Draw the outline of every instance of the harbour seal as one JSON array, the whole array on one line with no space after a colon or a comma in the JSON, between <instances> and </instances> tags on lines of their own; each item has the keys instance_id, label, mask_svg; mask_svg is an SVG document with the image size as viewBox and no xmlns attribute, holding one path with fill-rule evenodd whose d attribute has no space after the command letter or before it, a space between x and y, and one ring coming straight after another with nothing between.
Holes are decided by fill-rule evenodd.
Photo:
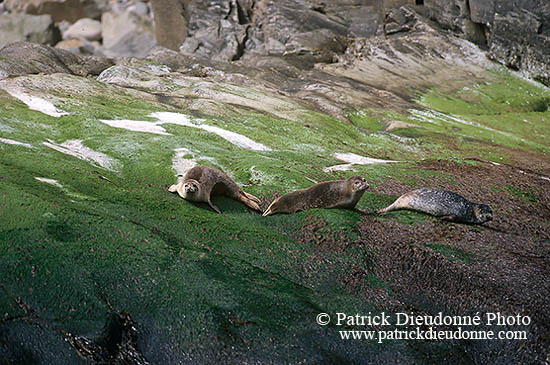
<instances>
[{"instance_id":1,"label":"harbour seal","mask_svg":"<svg viewBox=\"0 0 550 365\"><path fill-rule=\"evenodd\" d=\"M286 194L274 200L262 215L266 216L278 213L293 213L304 210L316 208L340 208L353 209L364 193L369 186L364 178L360 176L356 176L343 180L322 182L305 189L297 190Z\"/></svg>"},{"instance_id":2,"label":"harbour seal","mask_svg":"<svg viewBox=\"0 0 550 365\"><path fill-rule=\"evenodd\" d=\"M171 186L168 191L173 193L177 193L184 199L194 202L207 202L212 209L221 214L221 212L217 206L211 202L212 195L223 195L241 202L251 209L262 212L259 206L260 200L252 194L247 193L240 189L238 185L222 171L212 167L202 165L198 165L190 169L179 183Z\"/></svg>"},{"instance_id":3,"label":"harbour seal","mask_svg":"<svg viewBox=\"0 0 550 365\"><path fill-rule=\"evenodd\" d=\"M407 193L401 196L391 205L379 211L379 213L386 213L394 210L405 209L426 213L449 221L474 224L482 224L493 219L492 214L492 210L488 205L471 202L459 194L450 191L427 188L422 188Z\"/></svg>"}]
</instances>

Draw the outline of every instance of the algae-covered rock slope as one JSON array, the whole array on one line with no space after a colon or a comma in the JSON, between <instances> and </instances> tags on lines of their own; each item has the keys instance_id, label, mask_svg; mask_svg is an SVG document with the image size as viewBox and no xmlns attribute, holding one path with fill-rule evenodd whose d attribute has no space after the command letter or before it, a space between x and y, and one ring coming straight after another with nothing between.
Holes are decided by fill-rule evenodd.
<instances>
[{"instance_id":1,"label":"algae-covered rock slope","mask_svg":"<svg viewBox=\"0 0 550 365\"><path fill-rule=\"evenodd\" d=\"M540 362L548 356L550 224L549 90L479 60L482 52L469 45L461 58L432 57L427 67L439 69L436 75L425 70L420 78L406 77L407 63L396 62L393 70L359 56L355 61L302 72L312 78L285 76L283 67L263 70L254 66L219 69L174 54L119 61L96 78L63 73L19 75L0 80L0 358L7 362L48 363L110 362L131 363L363 363L460 361L465 362ZM362 174L372 186L357 206L366 213L346 210L313 210L290 215L261 216L226 198L214 199L224 214L216 214L206 205L188 203L166 189L196 163L221 168L245 190L261 198L264 210L275 196L322 181ZM526 331L526 340L472 341L426 341L402 338L384 341L342 340L339 330L382 330L378 327L317 325L316 315L412 312L426 315L471 315L494 312L530 317L530 325L493 328ZM446 223L418 213L393 212L383 217L374 214L404 192L423 186L444 188L493 206L495 220L482 227ZM400 48L401 58L421 57L415 50ZM386 91L380 82L386 72L391 83ZM360 70L377 80L371 86Z\"/></svg>"}]
</instances>

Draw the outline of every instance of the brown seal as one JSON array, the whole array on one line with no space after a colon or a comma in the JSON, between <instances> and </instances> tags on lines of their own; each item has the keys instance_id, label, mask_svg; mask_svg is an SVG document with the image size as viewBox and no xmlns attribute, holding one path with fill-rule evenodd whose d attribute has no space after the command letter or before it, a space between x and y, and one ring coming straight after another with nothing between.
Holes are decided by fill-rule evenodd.
<instances>
[{"instance_id":1,"label":"brown seal","mask_svg":"<svg viewBox=\"0 0 550 365\"><path fill-rule=\"evenodd\" d=\"M407 193L401 196L391 205L379 211L379 213L384 213L400 209L406 209L426 213L449 221L474 224L481 224L493 219L492 214L492 210L488 205L471 202L459 194L450 191L427 188L422 188Z\"/></svg>"},{"instance_id":2,"label":"brown seal","mask_svg":"<svg viewBox=\"0 0 550 365\"><path fill-rule=\"evenodd\" d=\"M250 208L262 212L259 206L260 200L256 197L241 190L237 184L223 172L215 168L202 165L198 165L189 170L184 177L182 181L175 185L173 185L167 190L173 193L177 193L184 199L195 202L207 202L216 212L221 213L218 207L212 203L211 198L214 195L223 195L241 202Z\"/></svg>"},{"instance_id":3,"label":"brown seal","mask_svg":"<svg viewBox=\"0 0 550 365\"><path fill-rule=\"evenodd\" d=\"M360 176L356 176L343 180L322 182L305 189L297 190L286 194L274 200L262 215L266 216L278 213L293 213L304 210L316 208L340 208L353 209L364 193L369 186L364 178Z\"/></svg>"}]
</instances>

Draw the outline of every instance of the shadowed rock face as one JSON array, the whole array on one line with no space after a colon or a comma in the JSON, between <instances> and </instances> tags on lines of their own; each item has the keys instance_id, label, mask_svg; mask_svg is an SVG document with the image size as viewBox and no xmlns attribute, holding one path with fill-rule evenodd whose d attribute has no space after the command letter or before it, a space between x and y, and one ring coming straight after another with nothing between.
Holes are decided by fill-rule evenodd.
<instances>
[{"instance_id":1,"label":"shadowed rock face","mask_svg":"<svg viewBox=\"0 0 550 365\"><path fill-rule=\"evenodd\" d=\"M426 0L425 4L428 15L443 26L462 33L466 38L489 48L489 56L496 61L514 69L520 70L547 83L550 76L550 46L550 33L548 25L550 21L550 3L544 0L527 1L523 0L455 0L451 1L435 0Z\"/></svg>"},{"instance_id":2,"label":"shadowed rock face","mask_svg":"<svg viewBox=\"0 0 550 365\"><path fill-rule=\"evenodd\" d=\"M431 18L440 25L483 47L489 48L489 56L498 62L515 69L519 69L544 81L550 74L548 63L550 58L548 31L544 25L550 23L550 5L545 1L467 0L385 1L380 0L362 1L290 1L237 1L218 0L206 2L191 1L191 20L188 38L181 48L183 53L220 61L231 61L278 54L308 55L315 62L331 63L334 56L343 52L347 44L355 39L370 38L376 35L389 35L410 30L410 17L399 8L404 5Z\"/></svg>"}]
</instances>

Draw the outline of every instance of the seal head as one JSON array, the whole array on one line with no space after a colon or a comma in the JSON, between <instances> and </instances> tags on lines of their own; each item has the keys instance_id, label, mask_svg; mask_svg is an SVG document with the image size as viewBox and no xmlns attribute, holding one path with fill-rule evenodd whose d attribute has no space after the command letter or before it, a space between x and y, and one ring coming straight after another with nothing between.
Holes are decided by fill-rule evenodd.
<instances>
[{"instance_id":1,"label":"seal head","mask_svg":"<svg viewBox=\"0 0 550 365\"><path fill-rule=\"evenodd\" d=\"M473 209L475 218L477 222L475 223L479 224L482 224L486 222L491 221L493 218L493 213L491 207L485 204L479 204L473 207Z\"/></svg>"}]
</instances>

